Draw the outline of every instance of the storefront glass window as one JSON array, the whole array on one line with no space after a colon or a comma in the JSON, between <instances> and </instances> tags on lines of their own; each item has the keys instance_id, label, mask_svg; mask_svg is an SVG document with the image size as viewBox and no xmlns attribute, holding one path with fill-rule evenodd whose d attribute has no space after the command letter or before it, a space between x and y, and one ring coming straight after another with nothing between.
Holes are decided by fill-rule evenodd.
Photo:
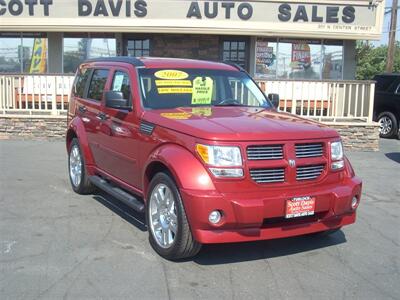
<instances>
[{"instance_id":1,"label":"storefront glass window","mask_svg":"<svg viewBox=\"0 0 400 300\"><path fill-rule=\"evenodd\" d=\"M322 75L322 79L342 79L343 71L343 43L339 41L340 42L330 41L325 41L323 45L323 56Z\"/></svg>"},{"instance_id":2,"label":"storefront glass window","mask_svg":"<svg viewBox=\"0 0 400 300\"><path fill-rule=\"evenodd\" d=\"M277 41L272 41L268 39L262 38L258 38L256 42L256 55L255 53L256 67L255 72L257 78L269 78L273 79L276 77L277 63Z\"/></svg>"},{"instance_id":3,"label":"storefront glass window","mask_svg":"<svg viewBox=\"0 0 400 300\"><path fill-rule=\"evenodd\" d=\"M0 37L0 72L5 73L47 73L47 39L44 35L38 34L2 34Z\"/></svg>"},{"instance_id":4,"label":"storefront glass window","mask_svg":"<svg viewBox=\"0 0 400 300\"><path fill-rule=\"evenodd\" d=\"M323 41L317 40L302 40L280 39L277 42L266 38L257 38L255 46L255 77L262 79L294 79L317 80L324 79L339 80L343 78L343 42L339 41L327 40Z\"/></svg>"},{"instance_id":5,"label":"storefront glass window","mask_svg":"<svg viewBox=\"0 0 400 300\"><path fill-rule=\"evenodd\" d=\"M64 37L63 55L63 59L64 73L74 73L79 65L81 63L87 59L99 57L105 57L116 56L116 39L107 37L71 36Z\"/></svg>"},{"instance_id":6,"label":"storefront glass window","mask_svg":"<svg viewBox=\"0 0 400 300\"><path fill-rule=\"evenodd\" d=\"M299 40L280 40L279 46L278 65L278 78L287 79L321 79L321 41Z\"/></svg>"}]
</instances>

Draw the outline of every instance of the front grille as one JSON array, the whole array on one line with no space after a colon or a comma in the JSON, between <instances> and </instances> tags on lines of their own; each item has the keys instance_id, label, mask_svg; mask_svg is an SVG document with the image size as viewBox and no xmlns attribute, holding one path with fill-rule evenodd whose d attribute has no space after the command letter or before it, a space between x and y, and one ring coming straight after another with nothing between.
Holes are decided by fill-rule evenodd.
<instances>
[{"instance_id":1,"label":"front grille","mask_svg":"<svg viewBox=\"0 0 400 300\"><path fill-rule=\"evenodd\" d=\"M281 145L261 145L259 146L249 146L247 149L247 154L248 160L270 160L283 159L283 146Z\"/></svg>"},{"instance_id":2,"label":"front grille","mask_svg":"<svg viewBox=\"0 0 400 300\"><path fill-rule=\"evenodd\" d=\"M297 168L296 179L299 181L306 180L310 180L318 178L322 173L324 169L324 165L314 165L312 166L302 166Z\"/></svg>"},{"instance_id":3,"label":"front grille","mask_svg":"<svg viewBox=\"0 0 400 300\"><path fill-rule=\"evenodd\" d=\"M298 158L317 157L321 157L323 154L323 144L321 143L314 143L312 144L296 144L295 149L296 147L296 157Z\"/></svg>"},{"instance_id":4,"label":"front grille","mask_svg":"<svg viewBox=\"0 0 400 300\"><path fill-rule=\"evenodd\" d=\"M251 177L255 182L260 183L277 183L284 182L285 180L285 173L284 168L275 168L273 169L251 169L250 172Z\"/></svg>"}]
</instances>

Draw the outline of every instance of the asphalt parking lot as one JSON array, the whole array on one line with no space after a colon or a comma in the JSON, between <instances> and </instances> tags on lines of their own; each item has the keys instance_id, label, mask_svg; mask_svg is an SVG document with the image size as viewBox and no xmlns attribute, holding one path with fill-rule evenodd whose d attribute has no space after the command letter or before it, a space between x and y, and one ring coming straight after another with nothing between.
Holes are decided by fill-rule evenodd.
<instances>
[{"instance_id":1,"label":"asphalt parking lot","mask_svg":"<svg viewBox=\"0 0 400 300\"><path fill-rule=\"evenodd\" d=\"M205 246L197 258L180 262L169 262L156 255L148 244L146 232L142 224L143 218L106 195L80 196L71 191L67 175L65 148L63 142L27 141L10 141L0 141L0 299L187 299L192 298L217 299L400 299L400 175L400 140L382 140L380 153L356 152L348 154L358 175L364 179L363 197L356 224L345 228L332 236L323 238L308 236L252 243Z\"/></svg>"}]
</instances>

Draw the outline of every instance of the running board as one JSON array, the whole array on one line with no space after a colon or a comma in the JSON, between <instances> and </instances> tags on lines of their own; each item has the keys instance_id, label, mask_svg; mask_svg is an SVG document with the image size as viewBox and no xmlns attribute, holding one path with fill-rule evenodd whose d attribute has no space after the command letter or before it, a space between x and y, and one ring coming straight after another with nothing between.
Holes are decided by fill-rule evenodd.
<instances>
[{"instance_id":1,"label":"running board","mask_svg":"<svg viewBox=\"0 0 400 300\"><path fill-rule=\"evenodd\" d=\"M90 176L89 179L95 186L116 198L117 199L121 201L125 204L138 212L143 213L144 211L144 204L140 201L134 196L119 188L111 184L105 180L98 176Z\"/></svg>"}]
</instances>

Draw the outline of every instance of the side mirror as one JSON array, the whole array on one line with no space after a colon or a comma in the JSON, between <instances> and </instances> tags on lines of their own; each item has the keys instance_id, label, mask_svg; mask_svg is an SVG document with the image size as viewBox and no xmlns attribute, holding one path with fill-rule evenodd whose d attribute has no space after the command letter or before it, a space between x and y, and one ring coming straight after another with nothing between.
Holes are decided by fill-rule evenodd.
<instances>
[{"instance_id":1,"label":"side mirror","mask_svg":"<svg viewBox=\"0 0 400 300\"><path fill-rule=\"evenodd\" d=\"M280 102L280 98L279 94L275 94L271 93L272 94L268 94L268 98L269 98L273 105L276 109L279 109Z\"/></svg>"},{"instance_id":2,"label":"side mirror","mask_svg":"<svg viewBox=\"0 0 400 300\"><path fill-rule=\"evenodd\" d=\"M129 102L129 100L128 99L124 99L123 92L109 91L105 93L106 107L118 109L130 109Z\"/></svg>"}]
</instances>

